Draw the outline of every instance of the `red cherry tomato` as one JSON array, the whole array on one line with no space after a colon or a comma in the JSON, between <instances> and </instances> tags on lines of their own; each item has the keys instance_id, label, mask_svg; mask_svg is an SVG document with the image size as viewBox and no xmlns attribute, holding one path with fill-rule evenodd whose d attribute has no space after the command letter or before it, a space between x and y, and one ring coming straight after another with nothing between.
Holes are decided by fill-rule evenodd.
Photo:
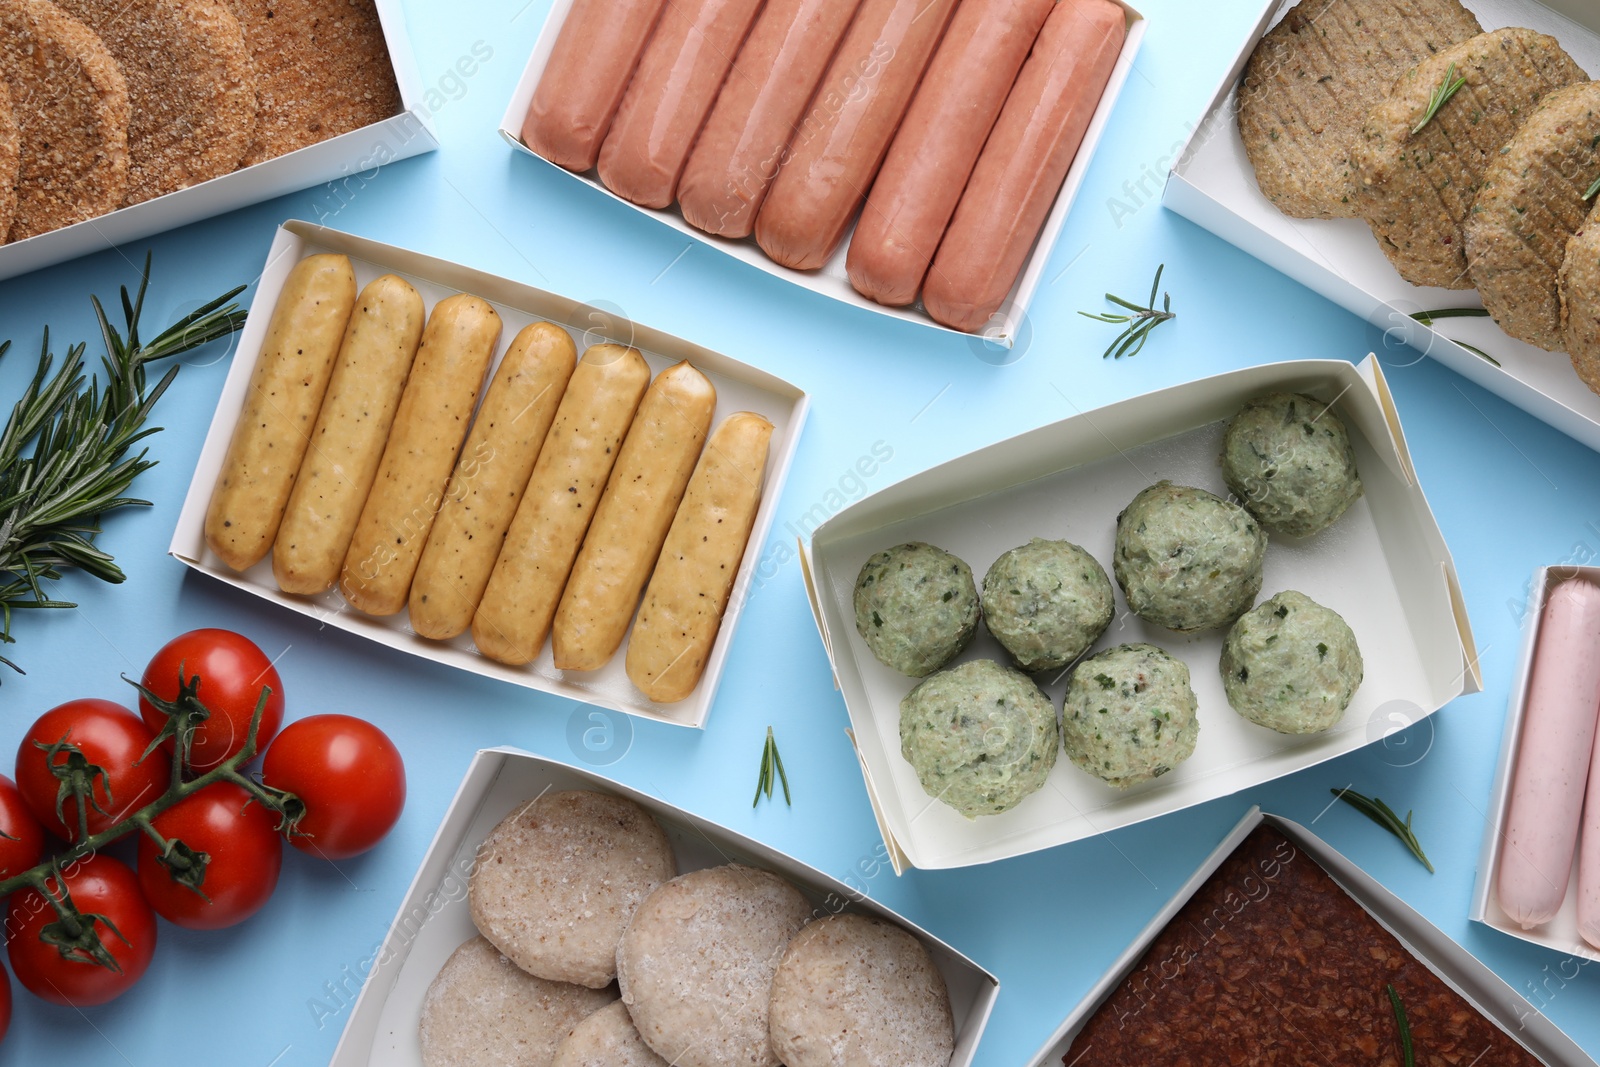
<instances>
[{"instance_id":1,"label":"red cherry tomato","mask_svg":"<svg viewBox=\"0 0 1600 1067\"><path fill-rule=\"evenodd\" d=\"M208 770L240 751L246 742L252 717L264 685L271 689L257 732L256 753L266 750L281 725L284 707L283 688L279 676L265 652L244 636L224 629L200 629L181 634L162 647L150 661L140 682L163 701L177 699L180 669L185 680L199 675L198 698L210 712L210 718L195 730L191 747L191 767L196 773ZM166 722L166 715L141 695L139 705L141 715L151 730L159 733ZM163 747L170 753L170 740Z\"/></svg>"},{"instance_id":2,"label":"red cherry tomato","mask_svg":"<svg viewBox=\"0 0 1600 1067\"><path fill-rule=\"evenodd\" d=\"M136 876L124 863L99 852L65 867L64 880L74 906L82 916L97 915L105 918L87 920L119 970L97 964L77 949L64 956L57 946L39 938L46 926L59 922L52 905L32 887L13 894L5 926L10 963L18 981L33 994L53 1003L72 1006L98 1005L113 999L135 984L147 969L155 949L157 926L154 913L141 895ZM52 892L61 892L55 877L49 883Z\"/></svg>"},{"instance_id":3,"label":"red cherry tomato","mask_svg":"<svg viewBox=\"0 0 1600 1067\"><path fill-rule=\"evenodd\" d=\"M164 794L170 780L170 762L158 751L140 760L156 735L128 709L107 700L88 698L66 702L44 713L27 731L17 751L15 780L23 798L35 818L50 832L71 841L78 838L79 804L70 794L61 806L62 818L57 818L56 809L63 782L52 772L52 766L71 767L75 762L101 768L103 775L85 769L84 776L94 802L86 804L88 833L96 834ZM65 739L81 751L82 762L63 750L52 758L40 745L50 745Z\"/></svg>"},{"instance_id":4,"label":"red cherry tomato","mask_svg":"<svg viewBox=\"0 0 1600 1067\"><path fill-rule=\"evenodd\" d=\"M143 895L159 915L179 925L194 929L217 929L240 923L265 905L277 885L282 865L282 836L275 830L279 816L253 800L243 788L230 782L217 782L184 799L152 820L154 829L170 843L181 841L191 852L206 855L199 892L174 878L172 870L160 861L161 853L149 835L140 835L136 871Z\"/></svg>"},{"instance_id":5,"label":"red cherry tomato","mask_svg":"<svg viewBox=\"0 0 1600 1067\"><path fill-rule=\"evenodd\" d=\"M332 860L354 856L371 848L388 833L400 816L406 793L404 767L399 751L381 730L358 718L336 714L314 715L288 724L268 751L262 766L262 780L267 784L294 793L305 804L306 812L289 843L312 855Z\"/></svg>"},{"instance_id":6,"label":"red cherry tomato","mask_svg":"<svg viewBox=\"0 0 1600 1067\"><path fill-rule=\"evenodd\" d=\"M44 846L44 830L27 805L13 780L0 774L0 835L0 873L0 881L34 867L42 858Z\"/></svg>"}]
</instances>

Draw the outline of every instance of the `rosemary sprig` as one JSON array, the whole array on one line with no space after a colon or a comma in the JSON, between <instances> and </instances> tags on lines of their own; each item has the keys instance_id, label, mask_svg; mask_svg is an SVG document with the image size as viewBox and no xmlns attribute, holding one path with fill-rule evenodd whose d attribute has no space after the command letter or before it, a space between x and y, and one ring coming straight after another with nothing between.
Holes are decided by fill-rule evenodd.
<instances>
[{"instance_id":1,"label":"rosemary sprig","mask_svg":"<svg viewBox=\"0 0 1600 1067\"><path fill-rule=\"evenodd\" d=\"M1600 194L1600 177L1597 177L1585 193L1583 197L1585 201L1593 199Z\"/></svg>"},{"instance_id":2,"label":"rosemary sprig","mask_svg":"<svg viewBox=\"0 0 1600 1067\"><path fill-rule=\"evenodd\" d=\"M774 796L774 778L781 782L786 805L792 806L792 802L788 780L777 746L772 727L768 726L767 730L756 791L751 807L755 808L764 794L770 800Z\"/></svg>"},{"instance_id":3,"label":"rosemary sprig","mask_svg":"<svg viewBox=\"0 0 1600 1067\"><path fill-rule=\"evenodd\" d=\"M101 517L114 509L150 503L124 495L138 475L156 464L143 449L130 456L132 446L161 428L144 426L151 410L172 382L179 368L171 367L154 386L146 387L144 364L188 351L241 329L247 312L228 302L246 287L240 286L183 317L146 344L137 331L151 270L148 256L134 297L121 288L125 335L110 323L99 300L91 297L106 350L101 361L106 380L84 373L85 344L70 345L57 368L46 329L36 371L0 432L0 645L13 643L13 609L70 608L76 605L47 596L44 583L59 579L65 569L75 567L111 584L126 578L111 555L94 544ZM0 655L0 663L22 672L14 662ZM0 343L1 358L10 348Z\"/></svg>"},{"instance_id":4,"label":"rosemary sprig","mask_svg":"<svg viewBox=\"0 0 1600 1067\"><path fill-rule=\"evenodd\" d=\"M1426 326L1433 326L1436 319L1463 317L1489 317L1489 312L1482 308L1467 308L1450 308L1416 312L1411 315L1413 319ZM1470 344L1451 338L1446 339L1497 367L1502 367L1501 363L1486 352Z\"/></svg>"},{"instance_id":5,"label":"rosemary sprig","mask_svg":"<svg viewBox=\"0 0 1600 1067\"><path fill-rule=\"evenodd\" d=\"M1398 993L1392 984L1387 984L1386 988L1396 1023L1403 1060L1403 1067L1415 1067L1415 1056L1408 1018Z\"/></svg>"},{"instance_id":6,"label":"rosemary sprig","mask_svg":"<svg viewBox=\"0 0 1600 1067\"><path fill-rule=\"evenodd\" d=\"M1440 109L1466 84L1465 76L1458 76L1456 65L1452 62L1448 68L1443 82L1434 89L1430 97L1429 105L1421 119L1411 131L1413 135L1419 134L1435 116Z\"/></svg>"},{"instance_id":7,"label":"rosemary sprig","mask_svg":"<svg viewBox=\"0 0 1600 1067\"><path fill-rule=\"evenodd\" d=\"M1107 300L1129 310L1130 314L1101 313L1097 314L1081 311L1080 315L1097 321L1115 324L1127 324L1127 328L1108 347L1101 358L1131 356L1136 355L1143 347L1151 331L1163 322L1176 318L1176 314L1170 311L1170 294L1163 294L1162 310L1154 310L1164 263L1156 271L1147 305L1141 306L1109 293L1104 294Z\"/></svg>"},{"instance_id":8,"label":"rosemary sprig","mask_svg":"<svg viewBox=\"0 0 1600 1067\"><path fill-rule=\"evenodd\" d=\"M1330 790L1336 799L1344 801L1399 838L1427 869L1432 874L1435 870L1425 854L1412 829L1412 812L1408 811L1404 821L1380 798L1368 797L1347 788Z\"/></svg>"}]
</instances>

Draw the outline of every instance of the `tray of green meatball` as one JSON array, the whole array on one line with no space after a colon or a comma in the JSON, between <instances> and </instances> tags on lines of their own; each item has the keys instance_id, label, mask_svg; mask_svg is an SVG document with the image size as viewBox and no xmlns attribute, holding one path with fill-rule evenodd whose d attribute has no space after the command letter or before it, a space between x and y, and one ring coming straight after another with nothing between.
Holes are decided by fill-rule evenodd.
<instances>
[{"instance_id":1,"label":"tray of green meatball","mask_svg":"<svg viewBox=\"0 0 1600 1067\"><path fill-rule=\"evenodd\" d=\"M1392 736L1479 685L1474 645L1451 557L1415 475L1396 410L1376 359L1291 361L1244 369L1140 396L1021 434L908 478L852 505L820 527L805 550L813 610L851 719L852 735L878 823L898 867L943 868L979 864L1058 845L1232 793Z\"/></svg>"}]
</instances>

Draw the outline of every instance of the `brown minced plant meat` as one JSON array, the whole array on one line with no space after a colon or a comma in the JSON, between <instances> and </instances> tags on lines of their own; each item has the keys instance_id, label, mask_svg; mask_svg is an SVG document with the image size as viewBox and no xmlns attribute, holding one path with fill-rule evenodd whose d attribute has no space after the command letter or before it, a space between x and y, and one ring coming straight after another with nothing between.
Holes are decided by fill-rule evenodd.
<instances>
[{"instance_id":1,"label":"brown minced plant meat","mask_svg":"<svg viewBox=\"0 0 1600 1067\"><path fill-rule=\"evenodd\" d=\"M1475 17L1455 0L1301 0L1258 44L1248 61L1238 93L1238 126L1261 191L1280 211L1298 218L1359 217L1358 185L1348 157L1368 114L1404 71L1424 57L1483 32Z\"/></svg>"},{"instance_id":2,"label":"brown minced plant meat","mask_svg":"<svg viewBox=\"0 0 1600 1067\"><path fill-rule=\"evenodd\" d=\"M1591 206L1582 197L1600 172L1600 83L1586 82L1552 92L1505 146L1488 170L1466 226L1467 255L1471 277L1491 315L1508 335L1553 352L1564 349L1558 278L1571 236L1583 226Z\"/></svg>"},{"instance_id":3,"label":"brown minced plant meat","mask_svg":"<svg viewBox=\"0 0 1600 1067\"><path fill-rule=\"evenodd\" d=\"M1582 226L1568 242L1559 276L1562 320L1566 347L1577 374L1592 391L1600 394L1600 200Z\"/></svg>"},{"instance_id":4,"label":"brown minced plant meat","mask_svg":"<svg viewBox=\"0 0 1600 1067\"><path fill-rule=\"evenodd\" d=\"M0 79L0 244L4 242L13 220L17 201L16 184L20 161L21 135L13 113L9 92L4 81Z\"/></svg>"},{"instance_id":5,"label":"brown minced plant meat","mask_svg":"<svg viewBox=\"0 0 1600 1067\"><path fill-rule=\"evenodd\" d=\"M1382 248L1403 279L1414 285L1470 289L1463 225L1491 163L1545 96L1588 77L1552 37L1519 27L1485 33L1429 57L1400 77L1389 96L1375 106L1351 155L1362 184L1361 206ZM1427 119L1432 101L1443 85L1464 78L1462 86Z\"/></svg>"},{"instance_id":6,"label":"brown minced plant meat","mask_svg":"<svg viewBox=\"0 0 1600 1067\"><path fill-rule=\"evenodd\" d=\"M253 58L257 79L258 107L255 139L241 163L249 166L399 114L402 105L374 0L228 0Z\"/></svg>"},{"instance_id":7,"label":"brown minced plant meat","mask_svg":"<svg viewBox=\"0 0 1600 1067\"><path fill-rule=\"evenodd\" d=\"M99 35L120 65L130 93L129 166L128 187L124 203L137 203L233 171L253 139L256 107L254 70L237 21L221 0L56 0L62 7Z\"/></svg>"},{"instance_id":8,"label":"brown minced plant meat","mask_svg":"<svg viewBox=\"0 0 1600 1067\"><path fill-rule=\"evenodd\" d=\"M14 242L106 213L121 204L127 185L130 108L126 83L116 61L97 35L47 0L0 0L0 77L7 82L21 139L15 213L8 239Z\"/></svg>"}]
</instances>

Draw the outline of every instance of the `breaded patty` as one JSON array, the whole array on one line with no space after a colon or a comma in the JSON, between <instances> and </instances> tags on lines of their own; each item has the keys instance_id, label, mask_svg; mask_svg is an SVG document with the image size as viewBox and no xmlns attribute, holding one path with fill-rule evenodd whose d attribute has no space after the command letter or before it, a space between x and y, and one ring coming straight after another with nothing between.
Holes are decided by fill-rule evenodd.
<instances>
[{"instance_id":1,"label":"breaded patty","mask_svg":"<svg viewBox=\"0 0 1600 1067\"><path fill-rule=\"evenodd\" d=\"M1262 193L1284 213L1299 218L1358 217L1357 188L1349 154L1371 108L1403 72L1422 58L1482 32L1476 18L1455 0L1302 0L1259 42L1246 67L1238 93L1238 126Z\"/></svg>"},{"instance_id":2,"label":"breaded patty","mask_svg":"<svg viewBox=\"0 0 1600 1067\"><path fill-rule=\"evenodd\" d=\"M21 137L12 109L10 95L4 80L0 80L0 244L4 244L14 216L17 199L16 188L20 158Z\"/></svg>"},{"instance_id":3,"label":"breaded patty","mask_svg":"<svg viewBox=\"0 0 1600 1067\"><path fill-rule=\"evenodd\" d=\"M128 86L130 105L128 186L124 203L136 203L233 171L253 139L256 105L253 68L237 21L220 0L57 0L63 9L89 26L104 42L120 66Z\"/></svg>"},{"instance_id":4,"label":"breaded patty","mask_svg":"<svg viewBox=\"0 0 1600 1067\"><path fill-rule=\"evenodd\" d=\"M1558 278L1570 238L1583 224L1590 208L1582 196L1600 173L1600 83L1585 82L1551 93L1492 162L1465 228L1470 275L1488 311L1507 334L1552 352L1564 349Z\"/></svg>"},{"instance_id":5,"label":"breaded patty","mask_svg":"<svg viewBox=\"0 0 1600 1067\"><path fill-rule=\"evenodd\" d=\"M242 163L249 165L311 145L397 114L402 106L374 0L227 0L241 27L256 70L258 106L255 138Z\"/></svg>"},{"instance_id":6,"label":"breaded patty","mask_svg":"<svg viewBox=\"0 0 1600 1067\"><path fill-rule=\"evenodd\" d=\"M1600 393L1600 197L1596 197L1593 208L1584 223L1568 242L1559 278L1562 322L1567 351L1579 376L1591 390ZM1596 179L1600 181L1600 168L1596 169Z\"/></svg>"},{"instance_id":7,"label":"breaded patty","mask_svg":"<svg viewBox=\"0 0 1600 1067\"><path fill-rule=\"evenodd\" d=\"M1555 90L1587 77L1552 37L1517 27L1484 34L1433 55L1402 75L1389 96L1375 106L1351 155L1361 182L1361 207L1386 255L1404 279L1414 285L1470 289L1463 225L1490 164L1542 99ZM1448 85L1464 78L1464 84L1428 118L1431 102Z\"/></svg>"},{"instance_id":8,"label":"breaded patty","mask_svg":"<svg viewBox=\"0 0 1600 1067\"><path fill-rule=\"evenodd\" d=\"M16 207L8 238L16 241L104 214L120 205L127 186L130 107L126 83L116 61L97 35L47 0L0 0L0 74L10 91L13 114L20 132L20 161L16 187Z\"/></svg>"}]
</instances>

